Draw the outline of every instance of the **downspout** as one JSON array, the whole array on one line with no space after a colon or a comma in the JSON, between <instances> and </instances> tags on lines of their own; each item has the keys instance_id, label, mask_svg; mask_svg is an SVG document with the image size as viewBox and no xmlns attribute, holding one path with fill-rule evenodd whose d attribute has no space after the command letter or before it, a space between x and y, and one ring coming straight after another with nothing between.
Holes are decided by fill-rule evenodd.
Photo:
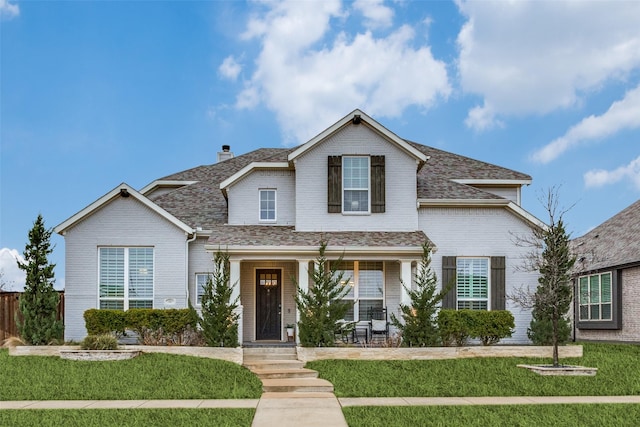
<instances>
[{"instance_id":1,"label":"downspout","mask_svg":"<svg viewBox=\"0 0 640 427\"><path fill-rule=\"evenodd\" d=\"M186 248L185 257L186 261L185 270L185 284L186 304L186 308L188 308L190 303L189 286L189 244L196 240L197 236L196 229L192 230L193 237L187 238L186 242ZM187 237L190 235L187 233Z\"/></svg>"}]
</instances>

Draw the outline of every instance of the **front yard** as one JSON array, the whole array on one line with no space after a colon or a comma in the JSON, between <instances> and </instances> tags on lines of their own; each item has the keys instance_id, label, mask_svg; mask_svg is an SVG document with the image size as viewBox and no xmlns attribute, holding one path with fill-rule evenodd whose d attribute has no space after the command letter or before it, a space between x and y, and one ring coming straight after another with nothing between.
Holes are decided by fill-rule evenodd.
<instances>
[{"instance_id":1,"label":"front yard","mask_svg":"<svg viewBox=\"0 0 640 427\"><path fill-rule=\"evenodd\" d=\"M486 358L447 360L376 361L335 360L309 362L306 367L319 371L320 377L328 380L334 384L336 397L388 397L515 396L592 395L640 395L640 346L585 343L583 357L575 359L561 359L562 363L580 365L599 368L596 377L541 377L515 365L523 363L533 364L550 363L550 360L527 358Z\"/></svg>"},{"instance_id":2,"label":"front yard","mask_svg":"<svg viewBox=\"0 0 640 427\"><path fill-rule=\"evenodd\" d=\"M515 366L519 363L548 363L548 360L517 358L404 361L360 361L338 360L310 362L307 366L320 372L321 377L332 381L337 397L450 396L597 395L640 395L640 377L639 373L640 345L588 344L584 345L584 358L566 359L566 363L596 367L600 370L595 377L542 377ZM78 362L62 360L56 357L9 357L7 350L0 350L0 400L109 399L207 399L258 398L261 393L261 382L247 370L233 363L201 358L160 354L145 354L129 361L115 362ZM406 425L479 426L546 426L569 425L594 426L608 425L625 426L637 425L640 414L640 405L616 404L576 404L572 405L369 407L347 407L343 410L350 426L402 426ZM254 409L130 409L102 410L0 410L0 425L26 426L37 425L127 426L186 425L250 426Z\"/></svg>"}]
</instances>

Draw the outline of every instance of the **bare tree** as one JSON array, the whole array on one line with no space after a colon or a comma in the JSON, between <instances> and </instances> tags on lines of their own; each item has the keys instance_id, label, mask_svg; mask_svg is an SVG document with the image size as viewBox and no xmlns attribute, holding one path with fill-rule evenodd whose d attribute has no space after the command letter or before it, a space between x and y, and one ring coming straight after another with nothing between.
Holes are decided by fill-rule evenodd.
<instances>
[{"instance_id":1,"label":"bare tree","mask_svg":"<svg viewBox=\"0 0 640 427\"><path fill-rule=\"evenodd\" d=\"M533 292L528 288L520 287L507 297L524 308L532 309L532 320L527 333L530 339L536 344L553 345L553 365L559 367L558 346L567 342L570 335L570 325L567 317L573 296L573 289L571 281L571 270L576 260L570 249L569 241L570 237L566 231L563 218L568 209L559 210L558 205L558 193L557 188L553 187L546 192L546 200L541 200L545 207L549 216L549 224L544 227L532 227L530 235L516 237L516 244L530 248L519 268L525 271L540 273L537 289Z\"/></svg>"}]
</instances>

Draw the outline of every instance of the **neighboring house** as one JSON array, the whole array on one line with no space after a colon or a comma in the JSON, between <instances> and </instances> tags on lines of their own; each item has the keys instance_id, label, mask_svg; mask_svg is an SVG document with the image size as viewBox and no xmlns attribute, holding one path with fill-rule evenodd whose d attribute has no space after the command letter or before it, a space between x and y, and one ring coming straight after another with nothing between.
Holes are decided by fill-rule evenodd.
<instances>
[{"instance_id":1,"label":"neighboring house","mask_svg":"<svg viewBox=\"0 0 640 427\"><path fill-rule=\"evenodd\" d=\"M638 295L640 291L640 200L630 206L581 237L573 240L572 244L577 260L574 268L575 284L575 337L579 340L592 340L640 342L640 299Z\"/></svg>"},{"instance_id":2,"label":"neighboring house","mask_svg":"<svg viewBox=\"0 0 640 427\"><path fill-rule=\"evenodd\" d=\"M355 303L349 319L365 322L370 307L387 307L389 313L399 313L399 303L410 303L402 283L411 284L426 240L435 246L432 265L441 282L456 284L444 302L445 307L512 310L516 321L516 333L505 342L527 342L526 330L530 322L530 312L513 305L504 297L513 287L536 286L538 275L517 270L526 250L515 245L513 236L543 225L521 207L521 186L531 184L529 175L404 140L357 109L303 145L293 148L263 148L235 157L224 145L217 164L201 166L159 179L138 191L123 183L55 228L66 241L66 339L81 340L86 334L82 313L91 307L125 309L136 307L185 308L188 300L198 308L207 274L211 272L214 251L228 251L234 295L240 297L240 341L286 341L285 325L298 319L294 299L297 282L302 289L310 286L309 272L322 239L328 243L327 254L331 260L344 256L344 267L352 289L347 297Z\"/></svg>"}]
</instances>

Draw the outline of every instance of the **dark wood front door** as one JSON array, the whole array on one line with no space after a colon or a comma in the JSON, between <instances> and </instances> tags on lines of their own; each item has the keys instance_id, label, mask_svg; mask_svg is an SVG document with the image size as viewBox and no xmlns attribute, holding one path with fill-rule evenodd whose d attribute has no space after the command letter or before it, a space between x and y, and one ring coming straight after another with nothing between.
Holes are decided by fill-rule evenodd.
<instances>
[{"instance_id":1,"label":"dark wood front door","mask_svg":"<svg viewBox=\"0 0 640 427\"><path fill-rule=\"evenodd\" d=\"M277 269L258 269L256 272L256 340L281 340L281 270Z\"/></svg>"}]
</instances>

